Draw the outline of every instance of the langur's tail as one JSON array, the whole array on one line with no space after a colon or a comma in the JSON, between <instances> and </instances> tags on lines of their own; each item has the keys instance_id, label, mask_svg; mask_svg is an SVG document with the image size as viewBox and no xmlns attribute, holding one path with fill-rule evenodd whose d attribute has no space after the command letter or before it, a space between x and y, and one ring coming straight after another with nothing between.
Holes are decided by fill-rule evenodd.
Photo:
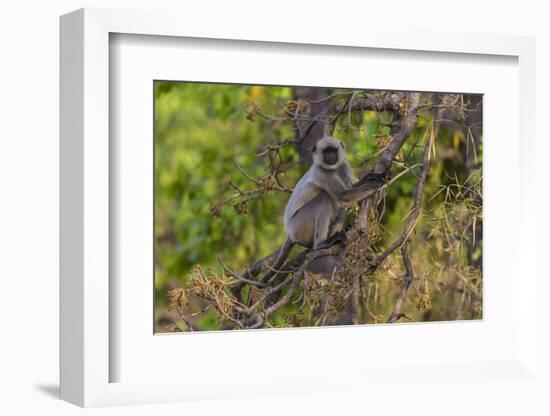
<instances>
[{"instance_id":1,"label":"langur's tail","mask_svg":"<svg viewBox=\"0 0 550 416\"><path fill-rule=\"evenodd\" d=\"M283 264L287 258L290 252L294 245L294 242L287 236L283 244L280 249L276 259L269 267L265 274L261 280L262 283L267 283L274 275L278 273L280 268Z\"/></svg>"}]
</instances>

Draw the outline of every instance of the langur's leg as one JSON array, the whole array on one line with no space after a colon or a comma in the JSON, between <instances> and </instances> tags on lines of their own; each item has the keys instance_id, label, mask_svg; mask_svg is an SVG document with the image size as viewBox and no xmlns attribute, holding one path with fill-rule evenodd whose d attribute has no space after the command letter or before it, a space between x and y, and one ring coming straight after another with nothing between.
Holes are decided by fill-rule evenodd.
<instances>
[{"instance_id":1,"label":"langur's leg","mask_svg":"<svg viewBox=\"0 0 550 416\"><path fill-rule=\"evenodd\" d=\"M343 228L344 217L345 213L343 209L342 209L337 212L336 220L332 225L330 224L332 215L328 216L326 215L330 213L324 213L324 215L317 219L316 223L315 234L314 248L320 247L330 236L334 227L339 227ZM330 255L317 258L313 260L308 269L309 272L322 275L327 278L331 277L335 268L341 264L341 259L337 256Z\"/></svg>"},{"instance_id":2,"label":"langur's leg","mask_svg":"<svg viewBox=\"0 0 550 416\"><path fill-rule=\"evenodd\" d=\"M329 234L330 222L331 218L327 214L329 213L322 214L320 212L315 220L315 224L314 241L313 248L318 248L322 242L324 242L328 238Z\"/></svg>"},{"instance_id":3,"label":"langur's leg","mask_svg":"<svg viewBox=\"0 0 550 416\"><path fill-rule=\"evenodd\" d=\"M336 218L330 228L329 232L328 237L332 237L335 234L343 230L345 222L345 209L341 207L338 211Z\"/></svg>"}]
</instances>

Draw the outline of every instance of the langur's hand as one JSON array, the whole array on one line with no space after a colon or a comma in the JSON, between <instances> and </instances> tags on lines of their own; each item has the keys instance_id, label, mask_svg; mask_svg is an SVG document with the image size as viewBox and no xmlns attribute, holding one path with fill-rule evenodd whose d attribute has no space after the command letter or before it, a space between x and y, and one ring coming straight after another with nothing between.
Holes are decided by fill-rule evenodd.
<instances>
[{"instance_id":1,"label":"langur's hand","mask_svg":"<svg viewBox=\"0 0 550 416\"><path fill-rule=\"evenodd\" d=\"M371 189L376 189L382 186L391 179L391 173L388 171L380 173L376 173L371 171L362 177L355 183L353 184L353 188L366 186L366 188Z\"/></svg>"}]
</instances>

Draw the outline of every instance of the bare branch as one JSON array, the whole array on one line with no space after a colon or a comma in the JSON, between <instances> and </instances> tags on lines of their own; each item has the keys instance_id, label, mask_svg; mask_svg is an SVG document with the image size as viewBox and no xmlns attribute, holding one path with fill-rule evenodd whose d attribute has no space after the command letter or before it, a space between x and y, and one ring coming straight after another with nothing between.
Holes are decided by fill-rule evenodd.
<instances>
[{"instance_id":1,"label":"bare branch","mask_svg":"<svg viewBox=\"0 0 550 416\"><path fill-rule=\"evenodd\" d=\"M387 323L394 323L402 317L407 317L401 311L408 289L414 278L414 272L411 260L408 251L409 244L404 244L401 248L401 252L403 261L406 271L401 288L398 294L390 317Z\"/></svg>"},{"instance_id":2,"label":"bare branch","mask_svg":"<svg viewBox=\"0 0 550 416\"><path fill-rule=\"evenodd\" d=\"M393 93L382 97L378 97L362 98L353 100L353 104L349 107L348 111L398 111L400 102L403 97L403 93ZM347 103L345 104L338 104L331 107L329 111L332 114L338 113L346 109Z\"/></svg>"},{"instance_id":3,"label":"bare branch","mask_svg":"<svg viewBox=\"0 0 550 416\"><path fill-rule=\"evenodd\" d=\"M381 156L375 165L374 172L379 173L387 172L390 168L393 160L415 127L417 119L417 110L419 105L420 97L420 93L407 93L407 114L401 124L401 129L393 138L393 139Z\"/></svg>"}]
</instances>

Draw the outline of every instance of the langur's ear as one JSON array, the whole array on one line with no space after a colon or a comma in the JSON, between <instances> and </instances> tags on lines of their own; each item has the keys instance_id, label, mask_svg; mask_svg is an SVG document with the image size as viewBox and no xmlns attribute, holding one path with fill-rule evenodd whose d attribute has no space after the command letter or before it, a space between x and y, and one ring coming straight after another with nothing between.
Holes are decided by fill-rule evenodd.
<instances>
[{"instance_id":1,"label":"langur's ear","mask_svg":"<svg viewBox=\"0 0 550 416\"><path fill-rule=\"evenodd\" d=\"M316 151L316 144L315 144L312 149L312 153L315 153Z\"/></svg>"},{"instance_id":2,"label":"langur's ear","mask_svg":"<svg viewBox=\"0 0 550 416\"><path fill-rule=\"evenodd\" d=\"M340 142L341 147L344 149L345 149L345 146L343 142Z\"/></svg>"}]
</instances>

